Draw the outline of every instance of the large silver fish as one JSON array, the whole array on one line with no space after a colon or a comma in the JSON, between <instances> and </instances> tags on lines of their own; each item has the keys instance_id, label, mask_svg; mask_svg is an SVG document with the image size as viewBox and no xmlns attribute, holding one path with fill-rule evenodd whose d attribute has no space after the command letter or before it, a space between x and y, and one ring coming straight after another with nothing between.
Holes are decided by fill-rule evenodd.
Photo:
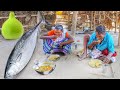
<instances>
[{"instance_id":1,"label":"large silver fish","mask_svg":"<svg viewBox=\"0 0 120 90\"><path fill-rule=\"evenodd\" d=\"M8 59L7 64L5 69L4 78L7 79L14 79L17 75L18 74L25 68L30 60L33 54L35 49L38 36L39 30L40 32L39 28L39 24L40 24L42 20L34 27L34 28L25 33L17 43L11 53Z\"/></svg>"}]
</instances>

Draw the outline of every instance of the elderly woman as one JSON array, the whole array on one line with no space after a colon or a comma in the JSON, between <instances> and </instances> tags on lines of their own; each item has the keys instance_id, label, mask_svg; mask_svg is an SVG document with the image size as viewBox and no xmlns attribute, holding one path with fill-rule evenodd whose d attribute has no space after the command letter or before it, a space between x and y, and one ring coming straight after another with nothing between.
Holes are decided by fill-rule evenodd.
<instances>
[{"instance_id":1,"label":"elderly woman","mask_svg":"<svg viewBox=\"0 0 120 90\"><path fill-rule=\"evenodd\" d=\"M89 53L89 56L93 58L96 58L101 60L105 63L109 64L116 61L115 57L117 54L115 51L113 38L109 33L105 31L105 27L101 25L96 27L96 32L94 32L91 36L89 35L85 35L84 38L84 51L82 55L80 56L79 60L81 60L87 57L87 54ZM89 51L91 52L88 52L88 51Z\"/></svg>"},{"instance_id":2,"label":"elderly woman","mask_svg":"<svg viewBox=\"0 0 120 90\"><path fill-rule=\"evenodd\" d=\"M43 39L43 49L46 54L57 53L63 53L61 54L65 55L69 53L70 53L71 49L71 43L74 42L72 37L70 36L66 30L64 30L62 25L56 25L54 30L52 30L46 33L39 38L42 39Z\"/></svg>"}]
</instances>

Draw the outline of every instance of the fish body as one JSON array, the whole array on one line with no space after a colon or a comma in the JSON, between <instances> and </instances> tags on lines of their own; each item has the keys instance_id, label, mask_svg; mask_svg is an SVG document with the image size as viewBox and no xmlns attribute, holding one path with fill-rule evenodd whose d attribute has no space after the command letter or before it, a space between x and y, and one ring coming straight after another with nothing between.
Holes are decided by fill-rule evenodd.
<instances>
[{"instance_id":1,"label":"fish body","mask_svg":"<svg viewBox=\"0 0 120 90\"><path fill-rule=\"evenodd\" d=\"M12 79L18 75L16 74L19 74L27 65L31 58L33 54L35 49L38 36L39 29L38 25L39 27L40 21L35 27L24 34L16 44L11 53L8 59L5 70L4 77L6 79Z\"/></svg>"}]
</instances>

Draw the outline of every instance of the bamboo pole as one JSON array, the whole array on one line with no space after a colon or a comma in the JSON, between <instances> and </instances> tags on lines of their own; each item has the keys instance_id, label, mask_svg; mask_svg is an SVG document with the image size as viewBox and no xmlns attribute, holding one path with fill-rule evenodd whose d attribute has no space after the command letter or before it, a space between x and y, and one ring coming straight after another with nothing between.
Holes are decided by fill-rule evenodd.
<instances>
[{"instance_id":1,"label":"bamboo pole","mask_svg":"<svg viewBox=\"0 0 120 90\"><path fill-rule=\"evenodd\" d=\"M106 18L107 16L112 22L113 20L105 13Z\"/></svg>"},{"instance_id":2,"label":"bamboo pole","mask_svg":"<svg viewBox=\"0 0 120 90\"><path fill-rule=\"evenodd\" d=\"M95 31L95 21L96 11L94 11L93 20L94 18L93 23L93 28Z\"/></svg>"},{"instance_id":3,"label":"bamboo pole","mask_svg":"<svg viewBox=\"0 0 120 90\"><path fill-rule=\"evenodd\" d=\"M99 24L102 25L103 25L102 22L102 15L103 15L102 11L99 11Z\"/></svg>"},{"instance_id":4,"label":"bamboo pole","mask_svg":"<svg viewBox=\"0 0 120 90\"><path fill-rule=\"evenodd\" d=\"M113 33L116 33L117 29L117 25L118 13L116 11L115 20L115 32Z\"/></svg>"},{"instance_id":5,"label":"bamboo pole","mask_svg":"<svg viewBox=\"0 0 120 90\"><path fill-rule=\"evenodd\" d=\"M37 15L37 23L39 23L40 19L40 12L38 10Z\"/></svg>"},{"instance_id":6,"label":"bamboo pole","mask_svg":"<svg viewBox=\"0 0 120 90\"><path fill-rule=\"evenodd\" d=\"M119 33L118 42L118 46L120 46L120 24L119 26Z\"/></svg>"},{"instance_id":7,"label":"bamboo pole","mask_svg":"<svg viewBox=\"0 0 120 90\"><path fill-rule=\"evenodd\" d=\"M38 24L40 20L41 20L45 21L45 17L43 16L42 11L38 11L37 14L37 22Z\"/></svg>"},{"instance_id":8,"label":"bamboo pole","mask_svg":"<svg viewBox=\"0 0 120 90\"><path fill-rule=\"evenodd\" d=\"M101 17L101 23L99 24L104 25L103 22L105 19L105 11L101 11L102 16Z\"/></svg>"},{"instance_id":9,"label":"bamboo pole","mask_svg":"<svg viewBox=\"0 0 120 90\"><path fill-rule=\"evenodd\" d=\"M78 11L73 11L72 23L72 27L71 28L73 37L75 38L76 27L77 23L77 17Z\"/></svg>"},{"instance_id":10,"label":"bamboo pole","mask_svg":"<svg viewBox=\"0 0 120 90\"><path fill-rule=\"evenodd\" d=\"M90 29L93 30L92 24L93 22L93 11L91 11L91 15L90 22Z\"/></svg>"},{"instance_id":11,"label":"bamboo pole","mask_svg":"<svg viewBox=\"0 0 120 90\"><path fill-rule=\"evenodd\" d=\"M70 28L69 27L71 23L69 22L71 21L70 18L70 11L68 11L68 31Z\"/></svg>"},{"instance_id":12,"label":"bamboo pole","mask_svg":"<svg viewBox=\"0 0 120 90\"><path fill-rule=\"evenodd\" d=\"M37 15L37 23L39 23L40 19L40 12L38 10ZM40 26L39 27L40 29Z\"/></svg>"},{"instance_id":13,"label":"bamboo pole","mask_svg":"<svg viewBox=\"0 0 120 90\"><path fill-rule=\"evenodd\" d=\"M14 17L18 18L23 18L27 16L28 15L18 15ZM0 17L0 19L7 19L9 17ZM31 17L36 17L38 15L31 15Z\"/></svg>"},{"instance_id":14,"label":"bamboo pole","mask_svg":"<svg viewBox=\"0 0 120 90\"><path fill-rule=\"evenodd\" d=\"M98 21L100 25L101 18L101 14L100 13L102 12L98 11L98 17L99 15L98 19L99 17Z\"/></svg>"},{"instance_id":15,"label":"bamboo pole","mask_svg":"<svg viewBox=\"0 0 120 90\"><path fill-rule=\"evenodd\" d=\"M103 11L103 20L105 20L105 11Z\"/></svg>"}]
</instances>

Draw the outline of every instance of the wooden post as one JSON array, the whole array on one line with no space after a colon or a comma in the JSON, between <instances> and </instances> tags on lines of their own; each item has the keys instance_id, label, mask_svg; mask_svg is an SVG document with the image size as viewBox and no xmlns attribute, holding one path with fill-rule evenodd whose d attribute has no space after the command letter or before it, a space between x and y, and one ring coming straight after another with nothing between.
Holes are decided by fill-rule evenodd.
<instances>
[{"instance_id":1,"label":"wooden post","mask_svg":"<svg viewBox=\"0 0 120 90\"><path fill-rule=\"evenodd\" d=\"M69 28L71 23L69 22L71 21L70 18L70 11L68 11L68 30L71 28Z\"/></svg>"},{"instance_id":2,"label":"wooden post","mask_svg":"<svg viewBox=\"0 0 120 90\"><path fill-rule=\"evenodd\" d=\"M70 12L68 10L68 24L70 20Z\"/></svg>"},{"instance_id":3,"label":"wooden post","mask_svg":"<svg viewBox=\"0 0 120 90\"><path fill-rule=\"evenodd\" d=\"M99 17L99 26L101 23L101 11L98 11Z\"/></svg>"},{"instance_id":4,"label":"wooden post","mask_svg":"<svg viewBox=\"0 0 120 90\"><path fill-rule=\"evenodd\" d=\"M117 29L117 25L118 13L116 11L115 20L115 32L113 33L116 33Z\"/></svg>"},{"instance_id":5,"label":"wooden post","mask_svg":"<svg viewBox=\"0 0 120 90\"><path fill-rule=\"evenodd\" d=\"M103 20L105 20L105 11L101 11L103 12Z\"/></svg>"},{"instance_id":6,"label":"wooden post","mask_svg":"<svg viewBox=\"0 0 120 90\"><path fill-rule=\"evenodd\" d=\"M95 29L95 22L96 16L95 18L96 14L95 16L96 12L95 10L94 12L94 14L93 19L94 17L93 26L94 31Z\"/></svg>"},{"instance_id":7,"label":"wooden post","mask_svg":"<svg viewBox=\"0 0 120 90\"><path fill-rule=\"evenodd\" d=\"M72 23L72 27L71 28L73 37L75 38L76 27L77 23L77 17L78 11L73 11Z\"/></svg>"},{"instance_id":8,"label":"wooden post","mask_svg":"<svg viewBox=\"0 0 120 90\"><path fill-rule=\"evenodd\" d=\"M93 11L91 11L91 15L90 22L90 29L93 30L92 24L93 20Z\"/></svg>"},{"instance_id":9,"label":"wooden post","mask_svg":"<svg viewBox=\"0 0 120 90\"><path fill-rule=\"evenodd\" d=\"M37 22L38 24L41 18L42 20L42 15L41 17L40 12L39 10L37 13ZM41 28L40 30L41 25L39 25L39 29L41 33ZM40 34L40 33L39 32L39 34Z\"/></svg>"},{"instance_id":10,"label":"wooden post","mask_svg":"<svg viewBox=\"0 0 120 90\"><path fill-rule=\"evenodd\" d=\"M119 26L119 33L118 42L118 46L120 46L120 24Z\"/></svg>"},{"instance_id":11,"label":"wooden post","mask_svg":"<svg viewBox=\"0 0 120 90\"><path fill-rule=\"evenodd\" d=\"M41 17L40 16L40 12L38 10L37 15L37 23L39 23Z\"/></svg>"}]
</instances>

